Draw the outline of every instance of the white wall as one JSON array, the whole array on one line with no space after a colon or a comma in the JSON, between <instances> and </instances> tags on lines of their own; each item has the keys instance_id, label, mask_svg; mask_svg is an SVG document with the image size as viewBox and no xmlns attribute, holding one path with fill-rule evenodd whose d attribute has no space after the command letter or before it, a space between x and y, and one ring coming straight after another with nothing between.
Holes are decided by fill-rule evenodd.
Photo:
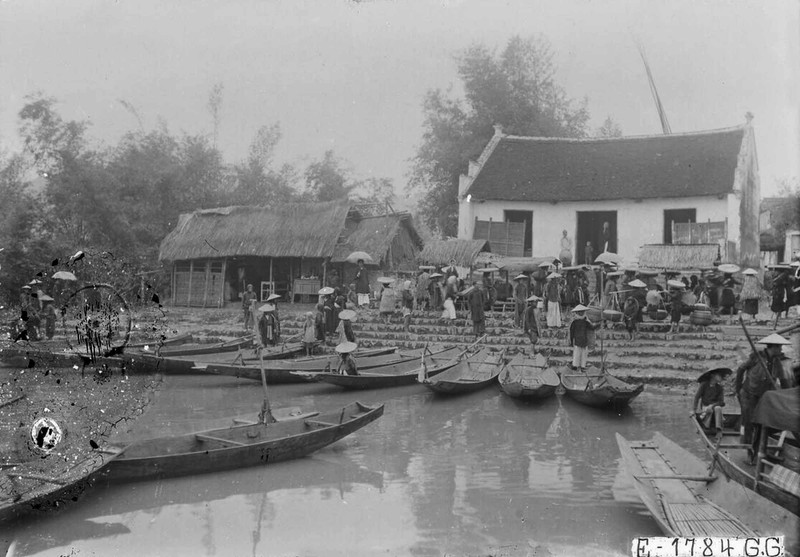
<instances>
[{"instance_id":1,"label":"white wall","mask_svg":"<svg viewBox=\"0 0 800 557\"><path fill-rule=\"evenodd\" d=\"M664 209L696 209L697 222L729 220L729 240L738 241L738 201L732 194L721 199L715 196L672 199L653 199L640 201L624 200L588 202L533 203L501 201L471 202L461 201L459 224L459 238L472 238L475 217L482 220L504 221L504 210L524 210L533 211L532 256L557 256L560 250L560 241L562 230L567 230L570 238L573 242L573 256L575 252L574 244L577 234L577 211L617 211L617 233L618 251L626 263L638 260L639 249L642 245L663 243Z\"/></svg>"}]
</instances>

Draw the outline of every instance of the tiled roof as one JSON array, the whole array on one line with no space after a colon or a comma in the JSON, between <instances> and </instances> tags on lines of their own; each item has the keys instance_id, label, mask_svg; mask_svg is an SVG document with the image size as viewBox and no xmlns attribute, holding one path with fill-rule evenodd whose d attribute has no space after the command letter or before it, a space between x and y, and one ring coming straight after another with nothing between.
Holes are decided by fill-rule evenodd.
<instances>
[{"instance_id":1,"label":"tiled roof","mask_svg":"<svg viewBox=\"0 0 800 557\"><path fill-rule=\"evenodd\" d=\"M737 161L746 126L721 130L684 134L585 140L502 136L465 193L478 200L549 201L580 201L701 196L725 194L732 191Z\"/></svg>"}]
</instances>

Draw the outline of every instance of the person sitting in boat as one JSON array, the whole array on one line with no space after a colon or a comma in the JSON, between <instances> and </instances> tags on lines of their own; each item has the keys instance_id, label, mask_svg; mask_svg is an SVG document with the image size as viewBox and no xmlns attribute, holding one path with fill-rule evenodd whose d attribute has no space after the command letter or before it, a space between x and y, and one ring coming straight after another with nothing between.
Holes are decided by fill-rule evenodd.
<instances>
[{"instance_id":1,"label":"person sitting in boat","mask_svg":"<svg viewBox=\"0 0 800 557\"><path fill-rule=\"evenodd\" d=\"M352 354L357 348L357 344L353 342L345 342L336 346L335 350L341 356L337 370L337 374L358 375L357 365Z\"/></svg>"},{"instance_id":2,"label":"person sitting in boat","mask_svg":"<svg viewBox=\"0 0 800 557\"><path fill-rule=\"evenodd\" d=\"M280 330L279 323L275 315L276 308L273 304L268 303L257 309L262 313L258 323L258 328L261 340L263 346L274 346L279 342Z\"/></svg>"},{"instance_id":3,"label":"person sitting in boat","mask_svg":"<svg viewBox=\"0 0 800 557\"><path fill-rule=\"evenodd\" d=\"M724 399L724 390L722 382L725 377L733 373L730 368L717 368L705 372L698 377L699 386L694 398L692 412L707 430L712 428L712 424L717 433L721 432L723 424L723 415L722 408L725 404Z\"/></svg>"},{"instance_id":4,"label":"person sitting in boat","mask_svg":"<svg viewBox=\"0 0 800 557\"><path fill-rule=\"evenodd\" d=\"M782 346L791 344L788 340L778 334L774 333L757 342L767 347L760 353L753 352L748 359L737 369L734 385L734 391L739 400L741 409L741 419L744 430L742 442L748 445L755 444L753 416L756 406L765 392L779 387L788 388L794 386L794 378L788 373L782 362L785 358L782 352ZM752 461L755 456L755 446L748 448L748 455Z\"/></svg>"},{"instance_id":5,"label":"person sitting in boat","mask_svg":"<svg viewBox=\"0 0 800 557\"><path fill-rule=\"evenodd\" d=\"M586 314L587 307L583 305L579 305L572 309L575 316L569 328L569 337L570 345L573 346L573 354L572 369L578 369L582 372L586 371L589 346L589 333L598 327L592 323L587 319Z\"/></svg>"},{"instance_id":6,"label":"person sitting in boat","mask_svg":"<svg viewBox=\"0 0 800 557\"><path fill-rule=\"evenodd\" d=\"M338 316L340 321L336 332L338 335L338 343L341 344L347 342L355 343L356 339L352 327L352 321L356 316L355 311L346 309L340 312Z\"/></svg>"}]
</instances>

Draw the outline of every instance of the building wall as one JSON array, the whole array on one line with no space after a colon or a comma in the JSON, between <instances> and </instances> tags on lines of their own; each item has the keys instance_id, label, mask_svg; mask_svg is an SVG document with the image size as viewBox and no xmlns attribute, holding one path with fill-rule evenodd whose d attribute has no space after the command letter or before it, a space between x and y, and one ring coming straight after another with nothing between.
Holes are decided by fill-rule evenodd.
<instances>
[{"instance_id":1,"label":"building wall","mask_svg":"<svg viewBox=\"0 0 800 557\"><path fill-rule=\"evenodd\" d=\"M552 203L540 203L501 201L469 202L464 199L460 200L459 223L459 238L471 239L476 217L481 220L504 221L504 210L533 210L532 251L534 256L557 256L560 250L561 231L566 229L573 243L573 257L576 253L574 244L577 233L577 211L617 211L617 233L618 251L626 262L637 260L640 247L645 244L663 244L664 209L696 209L697 222L729 220L728 239L738 243L739 223L739 201L733 193L721 199L715 196L672 199L655 199L638 202L630 200Z\"/></svg>"}]
</instances>

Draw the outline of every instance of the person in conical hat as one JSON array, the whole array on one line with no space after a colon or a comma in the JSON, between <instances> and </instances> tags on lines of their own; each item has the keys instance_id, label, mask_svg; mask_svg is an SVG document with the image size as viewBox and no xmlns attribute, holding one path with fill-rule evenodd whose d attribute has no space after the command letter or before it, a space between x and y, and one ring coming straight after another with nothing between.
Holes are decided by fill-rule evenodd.
<instances>
[{"instance_id":1,"label":"person in conical hat","mask_svg":"<svg viewBox=\"0 0 800 557\"><path fill-rule=\"evenodd\" d=\"M261 340L263 346L274 346L278 344L280 335L280 327L279 322L276 316L276 308L272 303L267 303L258 308L258 311L262 313L258 319L258 330Z\"/></svg>"},{"instance_id":2,"label":"person in conical hat","mask_svg":"<svg viewBox=\"0 0 800 557\"><path fill-rule=\"evenodd\" d=\"M795 377L784 363L786 359L782 352L782 346L790 344L788 340L778 334L774 333L760 340L756 343L766 347L757 353L754 351L746 361L737 368L734 384L734 391L739 399L741 410L741 420L744 427L743 444L754 444L747 452L753 461L755 454L755 446L753 418L753 413L760 399L766 391L779 388L790 388L796 386Z\"/></svg>"},{"instance_id":3,"label":"person in conical hat","mask_svg":"<svg viewBox=\"0 0 800 557\"><path fill-rule=\"evenodd\" d=\"M336 346L335 350L340 356L340 361L337 369L337 373L351 375L358 375L357 365L352 353L357 349L357 345L353 342L344 342Z\"/></svg>"},{"instance_id":4,"label":"person in conical hat","mask_svg":"<svg viewBox=\"0 0 800 557\"><path fill-rule=\"evenodd\" d=\"M542 299L535 295L531 295L526 299L527 305L523 318L523 329L530 339L535 353L535 346L538 342L540 335L539 323L540 317L540 313L538 308L538 304Z\"/></svg>"},{"instance_id":5,"label":"person in conical hat","mask_svg":"<svg viewBox=\"0 0 800 557\"><path fill-rule=\"evenodd\" d=\"M338 335L338 343L342 344L346 342L355 343L356 341L352 326L352 320L355 319L356 315L355 311L351 310L343 310L338 314L339 322L336 332Z\"/></svg>"},{"instance_id":6,"label":"person in conical hat","mask_svg":"<svg viewBox=\"0 0 800 557\"><path fill-rule=\"evenodd\" d=\"M589 339L590 332L598 328L586 318L586 313L587 307L582 304L578 304L572 310L575 315L573 320L569 328L569 338L570 344L573 348L573 353L572 368L580 371L585 372L587 364L590 337Z\"/></svg>"},{"instance_id":7,"label":"person in conical hat","mask_svg":"<svg viewBox=\"0 0 800 557\"><path fill-rule=\"evenodd\" d=\"M743 283L739 298L743 301L742 312L751 316L751 320L755 320L759 310L759 300L761 296L761 286L758 280L758 272L753 269L749 268L742 272L743 277Z\"/></svg>"},{"instance_id":8,"label":"person in conical hat","mask_svg":"<svg viewBox=\"0 0 800 557\"><path fill-rule=\"evenodd\" d=\"M733 373L730 368L716 368L705 372L698 377L699 386L693 401L692 413L708 430L712 425L712 420L716 432L720 434L723 424L723 416L722 409L725 405L722 381L725 377Z\"/></svg>"}]
</instances>

